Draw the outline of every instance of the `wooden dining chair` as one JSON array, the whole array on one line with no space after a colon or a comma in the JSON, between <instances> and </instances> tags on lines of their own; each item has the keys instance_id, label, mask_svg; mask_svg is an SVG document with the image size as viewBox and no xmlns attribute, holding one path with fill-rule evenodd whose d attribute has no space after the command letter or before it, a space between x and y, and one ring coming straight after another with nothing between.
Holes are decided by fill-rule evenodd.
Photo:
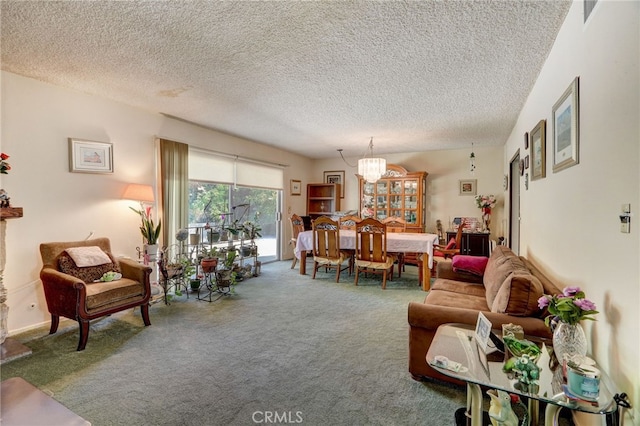
<instances>
[{"instance_id":1,"label":"wooden dining chair","mask_svg":"<svg viewBox=\"0 0 640 426\"><path fill-rule=\"evenodd\" d=\"M339 218L340 229L355 230L356 224L362 221L362 220L359 216L351 215L347 215Z\"/></svg>"},{"instance_id":2,"label":"wooden dining chair","mask_svg":"<svg viewBox=\"0 0 640 426\"><path fill-rule=\"evenodd\" d=\"M336 282L339 282L340 273L345 270L349 269L349 274L351 274L353 267L352 259L350 253L340 249L340 229L338 221L333 220L327 216L320 216L314 220L312 224L313 234L313 256L314 262L313 279L315 279L317 270L323 267L336 269ZM343 267L345 261L347 265Z\"/></svg>"},{"instance_id":3,"label":"wooden dining chair","mask_svg":"<svg viewBox=\"0 0 640 426\"><path fill-rule=\"evenodd\" d=\"M386 225L387 232L394 233L402 233L406 232L406 228L407 224L406 220L400 217L393 216L389 216L382 220L381 222ZM405 269L405 257L403 252L394 252L390 253L396 258L396 263L398 267L398 278L400 278L402 273Z\"/></svg>"},{"instance_id":4,"label":"wooden dining chair","mask_svg":"<svg viewBox=\"0 0 640 426\"><path fill-rule=\"evenodd\" d=\"M292 234L292 236L288 244L291 245L295 248L296 244L297 244L297 240L299 233L304 231L304 224L303 220L300 216L296 214L292 214L290 218L290 222ZM296 256L294 255L291 267L291 269L294 269L297 262Z\"/></svg>"},{"instance_id":5,"label":"wooden dining chair","mask_svg":"<svg viewBox=\"0 0 640 426\"><path fill-rule=\"evenodd\" d=\"M455 255L460 254L462 240L462 236L463 230L466 224L464 218L459 225L456 235L455 239L452 238L445 246L438 244L434 244L433 259L432 268L432 272L436 272L436 265L438 261L447 261L452 259Z\"/></svg>"},{"instance_id":6,"label":"wooden dining chair","mask_svg":"<svg viewBox=\"0 0 640 426\"><path fill-rule=\"evenodd\" d=\"M357 286L360 272L381 274L383 276L382 289L386 289L387 276L392 277L395 258L387 254L387 232L386 225L376 219L368 218L363 220L356 225L356 252L355 267L356 271L355 284Z\"/></svg>"}]
</instances>

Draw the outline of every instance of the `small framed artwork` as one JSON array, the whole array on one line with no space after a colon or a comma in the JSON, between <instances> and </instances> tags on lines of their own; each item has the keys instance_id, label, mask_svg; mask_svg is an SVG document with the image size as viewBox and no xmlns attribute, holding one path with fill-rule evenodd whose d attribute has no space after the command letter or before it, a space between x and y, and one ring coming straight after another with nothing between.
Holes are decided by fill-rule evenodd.
<instances>
[{"instance_id":1,"label":"small framed artwork","mask_svg":"<svg viewBox=\"0 0 640 426\"><path fill-rule=\"evenodd\" d=\"M526 132L524 134L524 148L527 149L529 148L529 134L530 133Z\"/></svg>"},{"instance_id":2,"label":"small framed artwork","mask_svg":"<svg viewBox=\"0 0 640 426\"><path fill-rule=\"evenodd\" d=\"M528 154L525 158L525 169L529 169L529 156Z\"/></svg>"},{"instance_id":3,"label":"small framed artwork","mask_svg":"<svg viewBox=\"0 0 640 426\"><path fill-rule=\"evenodd\" d=\"M531 163L532 165L531 180L535 180L543 178L546 176L546 139L545 135L546 131L546 120L543 119L536 125L530 133L531 145Z\"/></svg>"},{"instance_id":4,"label":"small framed artwork","mask_svg":"<svg viewBox=\"0 0 640 426\"><path fill-rule=\"evenodd\" d=\"M290 195L295 196L300 196L301 194L301 181L299 180L295 180L291 179L290 182Z\"/></svg>"},{"instance_id":5,"label":"small framed artwork","mask_svg":"<svg viewBox=\"0 0 640 426\"><path fill-rule=\"evenodd\" d=\"M111 143L98 142L69 138L69 168L70 172L88 173L113 173L113 147Z\"/></svg>"},{"instance_id":6,"label":"small framed artwork","mask_svg":"<svg viewBox=\"0 0 640 426\"><path fill-rule=\"evenodd\" d=\"M567 89L553 107L552 113L553 125L553 173L572 166L578 164L579 160L579 77L576 77Z\"/></svg>"},{"instance_id":7,"label":"small framed artwork","mask_svg":"<svg viewBox=\"0 0 640 426\"><path fill-rule=\"evenodd\" d=\"M469 179L465 180L459 180L459 195L471 195L475 196L477 193L477 180L475 179Z\"/></svg>"},{"instance_id":8,"label":"small framed artwork","mask_svg":"<svg viewBox=\"0 0 640 426\"><path fill-rule=\"evenodd\" d=\"M331 183L340 184L340 198L344 198L345 184L344 185L345 179L345 171L344 170L340 171L324 171L324 183Z\"/></svg>"},{"instance_id":9,"label":"small framed artwork","mask_svg":"<svg viewBox=\"0 0 640 426\"><path fill-rule=\"evenodd\" d=\"M485 352L486 352L488 345L489 340L492 326L491 322L480 311L478 315L476 327L474 335L476 341L479 347Z\"/></svg>"}]
</instances>

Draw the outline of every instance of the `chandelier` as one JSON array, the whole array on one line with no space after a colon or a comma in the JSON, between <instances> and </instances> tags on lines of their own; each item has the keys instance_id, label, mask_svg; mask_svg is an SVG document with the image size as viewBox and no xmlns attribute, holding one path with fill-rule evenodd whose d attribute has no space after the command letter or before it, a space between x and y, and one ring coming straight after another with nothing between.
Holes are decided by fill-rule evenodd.
<instances>
[{"instance_id":1,"label":"chandelier","mask_svg":"<svg viewBox=\"0 0 640 426\"><path fill-rule=\"evenodd\" d=\"M369 156L358 160L358 174L362 176L367 182L373 183L380 179L386 172L386 160L382 158L377 158L373 157L373 136L369 142L368 153Z\"/></svg>"}]
</instances>

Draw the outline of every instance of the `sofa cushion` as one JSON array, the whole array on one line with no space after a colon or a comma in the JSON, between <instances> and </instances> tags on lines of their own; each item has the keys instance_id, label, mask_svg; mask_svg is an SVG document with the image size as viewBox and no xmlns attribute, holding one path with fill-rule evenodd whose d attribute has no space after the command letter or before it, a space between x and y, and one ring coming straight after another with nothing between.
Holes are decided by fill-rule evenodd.
<instances>
[{"instance_id":1,"label":"sofa cushion","mask_svg":"<svg viewBox=\"0 0 640 426\"><path fill-rule=\"evenodd\" d=\"M489 308L486 303L486 299L483 294L466 294L462 295L457 292L431 289L425 300L425 304L458 309L481 311L488 312ZM482 286L475 285L475 287L480 287Z\"/></svg>"},{"instance_id":2,"label":"sofa cushion","mask_svg":"<svg viewBox=\"0 0 640 426\"><path fill-rule=\"evenodd\" d=\"M89 311L97 309L106 309L115 306L121 305L125 300L144 296L144 285L140 282L125 278L119 280L108 282L98 282L87 286L86 306Z\"/></svg>"},{"instance_id":3,"label":"sofa cushion","mask_svg":"<svg viewBox=\"0 0 640 426\"><path fill-rule=\"evenodd\" d=\"M538 306L538 300L543 294L543 287L539 279L532 274L519 271L515 271L508 276L498 292L491 307L492 312L501 313L523 317L534 316L538 317L541 311Z\"/></svg>"},{"instance_id":4,"label":"sofa cushion","mask_svg":"<svg viewBox=\"0 0 640 426\"><path fill-rule=\"evenodd\" d=\"M112 271L117 272L121 272L117 261L112 256L109 252L107 254L111 261L111 262L104 264L95 266L83 267L78 267L69 254L65 251L62 251L58 257L58 269L64 273L70 275L83 281L88 284L100 279L104 273Z\"/></svg>"},{"instance_id":5,"label":"sofa cushion","mask_svg":"<svg viewBox=\"0 0 640 426\"><path fill-rule=\"evenodd\" d=\"M464 282L454 280L437 278L431 288L431 291L436 290L449 292L465 296L468 295L481 297L485 298L485 291L482 285L478 283Z\"/></svg>"},{"instance_id":6,"label":"sofa cushion","mask_svg":"<svg viewBox=\"0 0 640 426\"><path fill-rule=\"evenodd\" d=\"M488 257L480 256L461 255L453 256L452 265L454 272L464 272L469 273L474 275L483 276L489 259Z\"/></svg>"},{"instance_id":7,"label":"sofa cushion","mask_svg":"<svg viewBox=\"0 0 640 426\"><path fill-rule=\"evenodd\" d=\"M522 260L506 246L496 246L493 250L486 267L483 279L483 283L485 287L487 305L492 306L498 292L508 276L513 272L517 272L530 273Z\"/></svg>"}]
</instances>

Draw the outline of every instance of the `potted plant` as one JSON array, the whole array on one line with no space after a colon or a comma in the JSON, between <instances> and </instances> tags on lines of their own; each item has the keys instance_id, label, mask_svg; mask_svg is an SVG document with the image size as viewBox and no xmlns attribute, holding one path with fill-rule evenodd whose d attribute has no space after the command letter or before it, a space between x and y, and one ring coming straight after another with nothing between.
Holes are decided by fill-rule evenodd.
<instances>
[{"instance_id":1,"label":"potted plant","mask_svg":"<svg viewBox=\"0 0 640 426\"><path fill-rule=\"evenodd\" d=\"M226 255L223 259L222 268L216 272L216 280L218 287L228 287L231 285L235 284L235 274L233 271L235 264L235 260L237 256L237 250L233 249L227 251Z\"/></svg>"},{"instance_id":2,"label":"potted plant","mask_svg":"<svg viewBox=\"0 0 640 426\"><path fill-rule=\"evenodd\" d=\"M193 278L190 279L190 287L192 291L197 291L200 289L201 283L203 276L200 274L199 274Z\"/></svg>"},{"instance_id":3,"label":"potted plant","mask_svg":"<svg viewBox=\"0 0 640 426\"><path fill-rule=\"evenodd\" d=\"M149 256L149 260L155 260L158 248L158 241L161 229L161 224L160 220L156 226L151 216L151 206L143 208L142 205L139 210L129 207L141 217L141 224L140 229L144 244L144 254Z\"/></svg>"},{"instance_id":4,"label":"potted plant","mask_svg":"<svg viewBox=\"0 0 640 426\"><path fill-rule=\"evenodd\" d=\"M255 222L250 221L246 221L243 225L243 228L245 235L246 238L251 240L252 242L256 238L262 237L261 233L260 235L261 228L259 224Z\"/></svg>"},{"instance_id":5,"label":"potted plant","mask_svg":"<svg viewBox=\"0 0 640 426\"><path fill-rule=\"evenodd\" d=\"M208 273L215 272L218 264L218 259L220 255L219 250L216 246L212 246L212 247L208 249L205 246L202 250L203 257L200 263L204 273Z\"/></svg>"}]
</instances>

